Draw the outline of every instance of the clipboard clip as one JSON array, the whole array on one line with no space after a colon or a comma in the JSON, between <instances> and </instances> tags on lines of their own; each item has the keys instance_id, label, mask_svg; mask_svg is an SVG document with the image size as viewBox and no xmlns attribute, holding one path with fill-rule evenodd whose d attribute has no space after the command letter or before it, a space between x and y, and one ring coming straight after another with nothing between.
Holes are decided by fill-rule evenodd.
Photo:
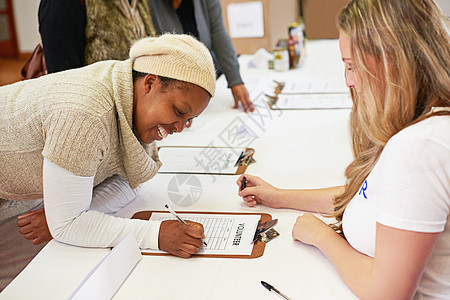
<instances>
[{"instance_id":1,"label":"clipboard clip","mask_svg":"<svg viewBox=\"0 0 450 300\"><path fill-rule=\"evenodd\" d=\"M271 107L276 104L278 99L278 95L272 96L267 94L263 94L268 98L268 103L269 107Z\"/></svg>"},{"instance_id":2,"label":"clipboard clip","mask_svg":"<svg viewBox=\"0 0 450 300\"><path fill-rule=\"evenodd\" d=\"M263 242L267 242L279 235L279 234L273 227L278 224L278 219L273 219L275 220L270 220L266 222L262 223L261 224L261 220L259 220L258 225L253 238L252 244L256 242L258 240ZM267 233L272 232L271 235Z\"/></svg>"},{"instance_id":3,"label":"clipboard clip","mask_svg":"<svg viewBox=\"0 0 450 300\"><path fill-rule=\"evenodd\" d=\"M281 94L281 93L285 86L285 82L283 81L279 81L273 80L273 81L276 85L274 92L274 96L273 96L266 94L265 95L269 100L268 104L271 109L272 107L272 106L276 105L276 104L278 100L278 95Z\"/></svg>"},{"instance_id":4,"label":"clipboard clip","mask_svg":"<svg viewBox=\"0 0 450 300\"><path fill-rule=\"evenodd\" d=\"M256 162L253 158L252 156L255 151L254 149L251 149L245 152L243 150L239 157L234 166L247 166L252 163Z\"/></svg>"},{"instance_id":5,"label":"clipboard clip","mask_svg":"<svg viewBox=\"0 0 450 300\"><path fill-rule=\"evenodd\" d=\"M281 93L285 86L285 82L283 81L279 81L273 80L274 82L277 86L275 88L275 94L277 95Z\"/></svg>"}]
</instances>

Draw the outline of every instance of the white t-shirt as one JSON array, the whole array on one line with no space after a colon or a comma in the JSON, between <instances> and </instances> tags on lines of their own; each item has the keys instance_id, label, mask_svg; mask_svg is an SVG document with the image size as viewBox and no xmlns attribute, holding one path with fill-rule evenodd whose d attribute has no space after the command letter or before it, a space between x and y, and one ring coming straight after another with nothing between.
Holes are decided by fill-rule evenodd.
<instances>
[{"instance_id":1,"label":"white t-shirt","mask_svg":"<svg viewBox=\"0 0 450 300\"><path fill-rule=\"evenodd\" d=\"M415 298L450 299L450 142L450 116L435 116L406 128L391 138L386 145L377 163L357 193L347 207L343 216L343 230L348 241L356 250L372 257L375 251L376 222L390 227L417 232L441 233L426 267L417 291Z\"/></svg>"}]
</instances>

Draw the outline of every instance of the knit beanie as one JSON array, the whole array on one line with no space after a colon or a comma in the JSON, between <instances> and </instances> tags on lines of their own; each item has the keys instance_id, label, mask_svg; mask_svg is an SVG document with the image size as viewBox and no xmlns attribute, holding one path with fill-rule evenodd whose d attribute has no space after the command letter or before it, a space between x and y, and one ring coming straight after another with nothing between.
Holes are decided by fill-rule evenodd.
<instances>
[{"instance_id":1,"label":"knit beanie","mask_svg":"<svg viewBox=\"0 0 450 300\"><path fill-rule=\"evenodd\" d=\"M130 50L130 57L133 62L133 68L135 71L157 75L187 82L195 84L205 89L212 96L214 96L216 75L212 58L210 53L206 46L191 36L183 34L173 34L167 33L158 37L149 37L138 40L132 46Z\"/></svg>"}]
</instances>

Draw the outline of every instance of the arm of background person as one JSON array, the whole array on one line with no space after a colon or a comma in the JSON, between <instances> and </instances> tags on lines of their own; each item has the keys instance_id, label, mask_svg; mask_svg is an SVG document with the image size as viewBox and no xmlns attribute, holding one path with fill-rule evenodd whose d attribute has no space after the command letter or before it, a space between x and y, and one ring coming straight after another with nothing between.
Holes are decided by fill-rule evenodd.
<instances>
[{"instance_id":1,"label":"arm of background person","mask_svg":"<svg viewBox=\"0 0 450 300\"><path fill-rule=\"evenodd\" d=\"M85 32L86 18L84 4L84 0L41 0L39 6L38 17L39 23L39 27L46 65L48 73L52 73L84 66Z\"/></svg>"},{"instance_id":2,"label":"arm of background person","mask_svg":"<svg viewBox=\"0 0 450 300\"><path fill-rule=\"evenodd\" d=\"M223 21L221 6L219 0L215 0L213 1L207 1L209 20L210 24L209 24L212 42L212 49L216 56L223 74L224 73L232 92L234 100L234 104L233 108L238 108L240 102L245 112L254 112L254 107L249 97L249 93L244 84L240 75L239 64L231 39L225 29Z\"/></svg>"},{"instance_id":3,"label":"arm of background person","mask_svg":"<svg viewBox=\"0 0 450 300\"><path fill-rule=\"evenodd\" d=\"M224 73L228 82L228 86L231 87L243 83L239 70L239 65L236 53L232 43L231 39L225 29L222 16L220 1L218 0L207 1L210 24L209 22L213 50L217 58L223 73Z\"/></svg>"}]
</instances>

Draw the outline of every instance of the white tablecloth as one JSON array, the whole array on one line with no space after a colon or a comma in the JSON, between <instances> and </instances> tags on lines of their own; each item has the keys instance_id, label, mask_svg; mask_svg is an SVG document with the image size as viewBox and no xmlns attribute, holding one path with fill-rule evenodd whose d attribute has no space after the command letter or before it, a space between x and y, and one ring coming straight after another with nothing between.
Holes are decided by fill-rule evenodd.
<instances>
[{"instance_id":1,"label":"white tablecloth","mask_svg":"<svg viewBox=\"0 0 450 300\"><path fill-rule=\"evenodd\" d=\"M263 256L255 259L181 258L170 256L144 256L117 293L114 299L276 299L276 295L263 288L259 281L267 281L293 299L356 299L342 281L330 261L316 248L292 240L291 231L296 218L302 212L285 209L273 209L262 206L248 208L238 196L236 181L239 176L195 175L199 180L201 193L196 202L186 206L179 206L172 202L169 193L174 191L169 184L177 175L159 174L145 184L142 194L133 202L119 212L117 216L130 217L136 212L143 210L162 210L165 203L169 203L174 210L238 212L266 212L279 219L276 229L281 235L267 244ZM316 188L341 185L345 182L344 171L351 159L351 151L348 127L349 110L318 110L272 111L260 106L256 113L249 115L239 110L231 109L233 102L231 93L224 78L220 78L217 83L217 93L204 113L194 121L192 127L183 132L169 137L158 145L249 146L256 150L254 157L257 162L248 167L247 173L257 175L279 188ZM27 267L0 295L0 299L67 299L82 280L109 250L76 247L51 241ZM250 56L240 57L242 76L249 90L255 89L260 79L326 81L338 88L345 88L343 75L344 69L340 57L337 40L308 41L305 61L301 68L283 73L272 71L247 68ZM253 136L233 138L233 130L245 123L253 123ZM189 185L180 186L180 193L189 193Z\"/></svg>"}]
</instances>

